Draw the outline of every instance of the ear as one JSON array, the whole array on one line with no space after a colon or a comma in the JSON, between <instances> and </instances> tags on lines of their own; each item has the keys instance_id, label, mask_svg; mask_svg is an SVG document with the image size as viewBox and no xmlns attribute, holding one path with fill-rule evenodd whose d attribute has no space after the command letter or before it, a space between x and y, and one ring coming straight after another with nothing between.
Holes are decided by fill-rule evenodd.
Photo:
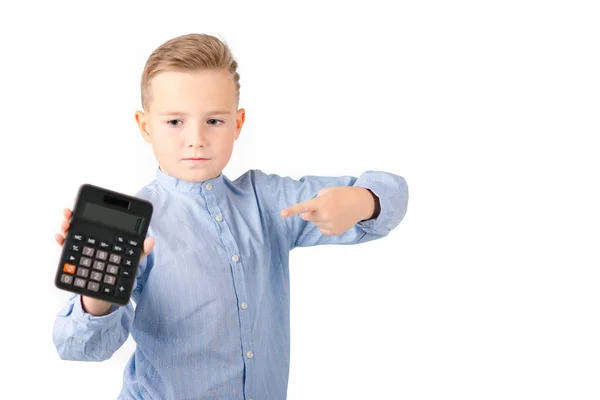
<instances>
[{"instance_id":1,"label":"ear","mask_svg":"<svg viewBox=\"0 0 600 400\"><path fill-rule=\"evenodd\" d=\"M236 118L236 132L235 139L237 140L241 132L242 127L245 121L245 109L242 108L237 111Z\"/></svg>"},{"instance_id":2,"label":"ear","mask_svg":"<svg viewBox=\"0 0 600 400\"><path fill-rule=\"evenodd\" d=\"M151 143L152 141L151 135L148 129L148 127L147 116L141 111L136 111L135 115L135 119L138 126L140 132L143 138L147 143Z\"/></svg>"}]
</instances>

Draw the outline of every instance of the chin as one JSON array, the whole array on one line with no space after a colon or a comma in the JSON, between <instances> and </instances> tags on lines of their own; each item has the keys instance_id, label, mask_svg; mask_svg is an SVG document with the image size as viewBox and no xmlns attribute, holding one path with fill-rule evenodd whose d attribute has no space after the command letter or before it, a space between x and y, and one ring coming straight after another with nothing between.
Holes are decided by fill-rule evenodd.
<instances>
[{"instance_id":1,"label":"chin","mask_svg":"<svg viewBox=\"0 0 600 400\"><path fill-rule=\"evenodd\" d=\"M189 171L186 175L190 178L186 180L188 180L194 182L200 182L215 178L220 174L217 172L208 171L204 170L191 170L193 171Z\"/></svg>"}]
</instances>

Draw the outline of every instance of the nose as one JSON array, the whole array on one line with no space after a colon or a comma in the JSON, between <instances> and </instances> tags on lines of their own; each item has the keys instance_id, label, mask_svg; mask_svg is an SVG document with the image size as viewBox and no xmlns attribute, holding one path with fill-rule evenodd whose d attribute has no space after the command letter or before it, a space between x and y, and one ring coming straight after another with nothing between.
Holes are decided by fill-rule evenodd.
<instances>
[{"instance_id":1,"label":"nose","mask_svg":"<svg viewBox=\"0 0 600 400\"><path fill-rule=\"evenodd\" d=\"M206 133L204 127L200 126L201 127L191 127L187 133L186 137L187 147L204 147L206 144Z\"/></svg>"}]
</instances>

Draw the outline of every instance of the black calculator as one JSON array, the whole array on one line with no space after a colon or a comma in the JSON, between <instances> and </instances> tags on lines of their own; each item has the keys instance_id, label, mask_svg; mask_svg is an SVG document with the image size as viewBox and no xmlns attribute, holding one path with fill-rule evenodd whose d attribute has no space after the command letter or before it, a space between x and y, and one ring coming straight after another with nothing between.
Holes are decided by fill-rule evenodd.
<instances>
[{"instance_id":1,"label":"black calculator","mask_svg":"<svg viewBox=\"0 0 600 400\"><path fill-rule=\"evenodd\" d=\"M57 288L121 305L125 305L129 302L140 259L153 210L152 204L145 200L89 184L83 184L79 189L63 248L55 280L55 284Z\"/></svg>"}]
</instances>

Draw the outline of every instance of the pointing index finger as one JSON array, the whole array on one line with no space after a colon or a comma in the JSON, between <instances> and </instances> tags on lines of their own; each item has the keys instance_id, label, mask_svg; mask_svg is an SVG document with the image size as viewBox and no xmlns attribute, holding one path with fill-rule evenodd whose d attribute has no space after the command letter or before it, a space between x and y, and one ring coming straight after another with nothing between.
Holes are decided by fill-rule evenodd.
<instances>
[{"instance_id":1,"label":"pointing index finger","mask_svg":"<svg viewBox=\"0 0 600 400\"><path fill-rule=\"evenodd\" d=\"M318 198L313 198L313 199L298 203L289 207L285 209L281 212L281 216L284 218L291 216L305 213L311 211L316 211L318 207L318 202L319 202Z\"/></svg>"}]
</instances>

